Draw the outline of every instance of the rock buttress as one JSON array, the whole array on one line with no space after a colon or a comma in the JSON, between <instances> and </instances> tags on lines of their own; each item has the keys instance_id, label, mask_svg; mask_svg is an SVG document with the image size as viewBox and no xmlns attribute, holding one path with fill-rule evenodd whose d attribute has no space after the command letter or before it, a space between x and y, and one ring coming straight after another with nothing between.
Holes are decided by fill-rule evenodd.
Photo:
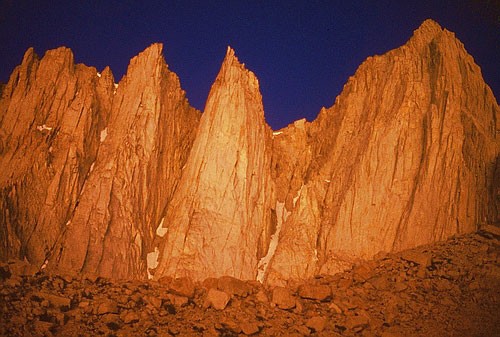
<instances>
[{"instance_id":1,"label":"rock buttress","mask_svg":"<svg viewBox=\"0 0 500 337\"><path fill-rule=\"evenodd\" d=\"M159 263L155 276L189 276L195 279L228 275L244 279L255 279L257 272L258 259L266 254L272 223L272 205L273 191L270 170L271 151L270 153L271 131L265 122L261 95L256 77L239 62L233 50L229 49L216 80L211 89L192 150L173 200L167 207L163 224L166 232L162 238L158 237Z\"/></svg>"},{"instance_id":2,"label":"rock buttress","mask_svg":"<svg viewBox=\"0 0 500 337\"><path fill-rule=\"evenodd\" d=\"M99 77L95 68L79 64L74 64L72 51L63 47L48 51L40 61L32 49L27 50L20 66L15 69L3 91L0 102L0 259L25 258L32 263L41 266L52 250L66 223L71 217L87 175L96 157L99 145L99 134L108 121L113 91L113 77L108 67Z\"/></svg>"},{"instance_id":3,"label":"rock buttress","mask_svg":"<svg viewBox=\"0 0 500 337\"><path fill-rule=\"evenodd\" d=\"M190 107L176 75L168 69L163 57L161 44L154 44L131 60L126 76L119 83L113 102L109 124L100 134L100 147L98 155L86 182L76 210L50 262L55 268L81 271L116 278L145 278L147 274L147 255L160 220L161 212L171 198L181 175L181 170L188 156L199 120L199 112Z\"/></svg>"},{"instance_id":4,"label":"rock buttress","mask_svg":"<svg viewBox=\"0 0 500 337\"><path fill-rule=\"evenodd\" d=\"M307 167L294 168L294 172L304 172L301 177L293 176L288 183L277 184L278 196L281 188L289 192L282 198L298 198L295 206L287 203L288 219L284 222L279 244L270 271L270 281L309 277L319 272L332 273L347 266L357 258L370 258L379 251L396 251L444 239L454 234L474 231L479 223L498 221L493 184L496 160L500 151L499 134L499 107L489 87L485 84L478 66L451 32L444 30L431 20L426 20L407 44L384 55L372 57L365 61L346 85L333 106L322 111L313 123L306 123L306 138L312 154L299 161ZM274 154L279 165L282 157L285 164L274 174L282 179L288 175L290 156L282 153ZM274 138L278 144L275 148L288 148L289 130L285 129L281 135Z\"/></svg>"}]
</instances>

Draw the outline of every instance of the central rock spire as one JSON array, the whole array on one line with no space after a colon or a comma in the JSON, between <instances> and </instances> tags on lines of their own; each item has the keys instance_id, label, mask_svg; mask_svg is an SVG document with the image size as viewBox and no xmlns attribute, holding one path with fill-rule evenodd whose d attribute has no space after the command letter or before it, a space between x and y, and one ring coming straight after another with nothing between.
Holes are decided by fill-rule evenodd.
<instances>
[{"instance_id":1,"label":"central rock spire","mask_svg":"<svg viewBox=\"0 0 500 337\"><path fill-rule=\"evenodd\" d=\"M270 205L273 197L273 191L270 173L271 156L268 147L271 141L271 131L265 122L261 95L257 78L239 62L233 51L229 46L221 69L210 91L195 141L173 200L167 207L162 225L158 233L165 236L157 238L160 255L155 275L189 276L195 279L201 279L212 276L230 275L244 279L255 279L258 258L266 254L264 247L268 245L269 230L272 226Z\"/></svg>"}]
</instances>

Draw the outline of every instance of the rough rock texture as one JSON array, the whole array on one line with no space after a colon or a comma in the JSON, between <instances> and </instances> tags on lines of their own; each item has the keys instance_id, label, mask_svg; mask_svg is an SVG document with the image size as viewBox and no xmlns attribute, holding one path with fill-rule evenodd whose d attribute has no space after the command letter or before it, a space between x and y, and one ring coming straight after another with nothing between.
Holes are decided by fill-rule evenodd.
<instances>
[{"instance_id":1,"label":"rough rock texture","mask_svg":"<svg viewBox=\"0 0 500 337\"><path fill-rule=\"evenodd\" d=\"M191 146L199 119L199 113L189 106L176 75L168 70L162 55L162 46L156 43L132 60L126 75L117 86L108 67L102 74L84 65L73 65L73 54L66 48L49 51L42 60L38 61L32 50L28 50L21 65L15 71L2 95L0 120L1 126L1 177L2 199L0 237L2 245L0 256L26 258L35 264L57 269L88 272L111 277L146 277L146 253L152 249L151 243L163 209L171 198Z\"/></svg>"},{"instance_id":2,"label":"rough rock texture","mask_svg":"<svg viewBox=\"0 0 500 337\"><path fill-rule=\"evenodd\" d=\"M5 336L236 336L248 335L269 336L416 336L500 336L500 317L497 312L500 302L500 237L485 231L452 238L445 242L421 247L405 252L405 256L430 255L432 262L421 274L419 265L401 258L403 254L389 254L372 261L365 262L346 272L332 276L316 277L290 288L272 287L255 282L244 282L249 291L244 297L196 284L194 295L188 302L175 302L173 291L169 286L155 281L114 281L104 278L91 278L80 275L54 275L45 271L36 274L19 271L31 269L21 262L0 263L0 335ZM314 288L329 288L332 295L322 300L308 297L298 299L302 291ZM276 298L272 303L267 298Z\"/></svg>"},{"instance_id":3,"label":"rough rock texture","mask_svg":"<svg viewBox=\"0 0 500 337\"><path fill-rule=\"evenodd\" d=\"M189 276L199 280L209 277L229 275L244 279L256 279L258 258L265 255L272 224L271 207L273 196L272 182L270 174L271 152L271 131L265 122L261 96L256 76L240 64L232 49L228 48L222 67L211 89L192 149L174 197L167 208L163 225L167 230L165 237L157 239L160 253L156 275Z\"/></svg>"},{"instance_id":4,"label":"rough rock texture","mask_svg":"<svg viewBox=\"0 0 500 337\"><path fill-rule=\"evenodd\" d=\"M197 281L228 276L282 285L321 274L331 274L350 267L360 259L368 259L381 252L393 252L444 239L456 233L473 232L479 224L500 223L500 109L478 66L453 34L427 19L404 46L382 55L368 58L350 79L332 107L322 110L314 122L300 120L275 133L267 126L257 78L240 63L230 47L210 92L203 115L190 107L176 75L167 68L160 44L154 44L131 60L126 76L116 85L109 68L98 74L95 68L74 64L72 53L64 47L49 52L39 61L31 48L0 94L0 259L23 258L38 268L61 272L78 272L114 278L154 279L182 290L184 277ZM303 300L330 300L328 288L303 287L288 305L300 313ZM213 282L212 288L241 297L249 290L232 277ZM421 276L429 268L429 255L405 256L407 262L417 264ZM168 300L177 305L189 303L194 295L173 291ZM361 330L369 323L362 313L346 325ZM321 330L328 320L314 319L302 330ZM366 268L356 269L355 282L367 281L370 276ZM108 312L106 320L112 327L120 323L116 312ZM261 329L255 322L248 322L247 333ZM373 286L384 289L387 281L381 278ZM123 312L127 322L135 321L137 316ZM346 310L337 304L334 310Z\"/></svg>"},{"instance_id":5,"label":"rough rock texture","mask_svg":"<svg viewBox=\"0 0 500 337\"><path fill-rule=\"evenodd\" d=\"M72 52L66 48L48 51L41 61L31 48L27 51L20 66L15 69L2 93L0 106L0 259L11 257L26 258L33 263L41 266L63 230L66 222L71 219L88 174L96 157L99 146L99 135L109 119L113 87L113 76L107 67L98 78L95 68L74 64Z\"/></svg>"},{"instance_id":6,"label":"rough rock texture","mask_svg":"<svg viewBox=\"0 0 500 337\"><path fill-rule=\"evenodd\" d=\"M101 133L101 145L93 169L87 180L77 208L49 264L54 264L59 268L92 272L109 277L145 277L147 265L147 253L153 250L152 241L161 218L162 211L172 197L193 140L198 122L198 112L189 106L176 75L169 71L162 55L162 45L154 44L132 60L125 76L120 82L114 98L109 125Z\"/></svg>"},{"instance_id":7,"label":"rough rock texture","mask_svg":"<svg viewBox=\"0 0 500 337\"><path fill-rule=\"evenodd\" d=\"M478 223L499 222L495 186L495 167L500 150L500 110L490 89L484 82L479 68L451 32L444 30L431 20L426 20L407 44L384 55L370 58L362 64L331 108L322 110L313 123L296 123L275 134L275 172L279 202L284 202L288 216L282 227L279 242L268 277L271 282L293 278L306 278L318 273L333 273L358 258L369 258L381 251L396 251L422 244L441 240L453 234L474 231ZM305 155L298 158L296 149Z\"/></svg>"}]
</instances>

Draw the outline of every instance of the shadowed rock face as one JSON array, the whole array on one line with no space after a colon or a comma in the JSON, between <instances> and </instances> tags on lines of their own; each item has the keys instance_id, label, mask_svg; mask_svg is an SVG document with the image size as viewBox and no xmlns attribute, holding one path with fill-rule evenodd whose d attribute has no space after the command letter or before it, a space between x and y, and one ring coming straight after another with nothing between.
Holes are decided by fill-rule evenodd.
<instances>
[{"instance_id":1,"label":"shadowed rock face","mask_svg":"<svg viewBox=\"0 0 500 337\"><path fill-rule=\"evenodd\" d=\"M167 68L160 43L151 46L132 60L125 77L116 86L109 68L98 74L95 68L74 64L71 51L63 47L49 52L39 61L31 48L2 91L0 110L0 259L18 257L48 268L89 273L118 278L160 278L164 276L187 276L197 280L225 275L277 284L341 270L357 259L370 258L381 251L397 251L475 230L478 224L499 221L499 195L500 109L478 66L453 34L427 19L406 44L383 55L368 58L350 79L332 107L323 109L312 123L300 120L275 133L266 125L258 81L238 60L230 47L209 95L203 116L189 105L176 75Z\"/></svg>"}]
</instances>

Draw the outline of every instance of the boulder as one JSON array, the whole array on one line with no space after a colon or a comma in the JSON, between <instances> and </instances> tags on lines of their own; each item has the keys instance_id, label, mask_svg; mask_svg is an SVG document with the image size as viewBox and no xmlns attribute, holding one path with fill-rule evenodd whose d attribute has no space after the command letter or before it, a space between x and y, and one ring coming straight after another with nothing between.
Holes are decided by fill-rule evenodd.
<instances>
[{"instance_id":1,"label":"boulder","mask_svg":"<svg viewBox=\"0 0 500 337\"><path fill-rule=\"evenodd\" d=\"M307 285L303 285L298 288L298 293L301 298L323 301L329 298L331 298L332 294L331 287L327 285L309 285L305 284Z\"/></svg>"},{"instance_id":2,"label":"boulder","mask_svg":"<svg viewBox=\"0 0 500 337\"><path fill-rule=\"evenodd\" d=\"M211 307L217 310L224 310L226 307L230 300L230 295L222 291L221 291L214 289L210 289L207 294L207 296L204 303L204 307Z\"/></svg>"},{"instance_id":3,"label":"boulder","mask_svg":"<svg viewBox=\"0 0 500 337\"><path fill-rule=\"evenodd\" d=\"M293 309L296 305L296 299L290 292L287 288L281 287L276 287L273 289L272 296L272 303L276 305L278 308L287 310L289 309Z\"/></svg>"}]
</instances>

